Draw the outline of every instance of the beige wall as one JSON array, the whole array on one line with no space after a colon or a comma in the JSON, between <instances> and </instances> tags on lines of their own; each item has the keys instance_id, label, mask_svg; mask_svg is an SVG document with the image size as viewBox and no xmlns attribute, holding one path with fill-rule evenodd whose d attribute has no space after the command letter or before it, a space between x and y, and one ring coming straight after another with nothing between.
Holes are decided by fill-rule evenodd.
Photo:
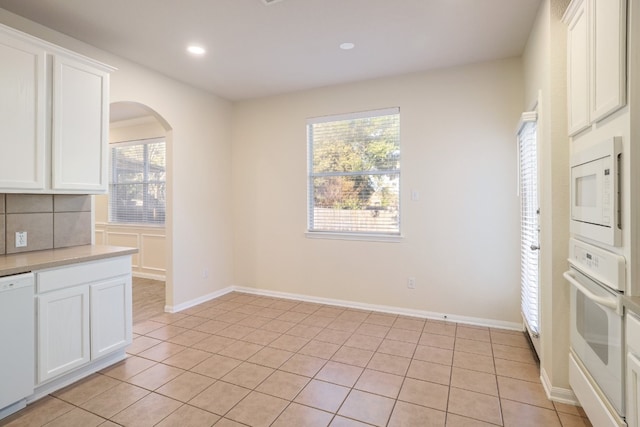
<instances>
[{"instance_id":1,"label":"beige wall","mask_svg":"<svg viewBox=\"0 0 640 427\"><path fill-rule=\"evenodd\" d=\"M451 318L462 317L520 325L519 304L519 206L516 191L515 131L523 103L523 79L520 59L513 59L365 82L242 102L234 104L232 176L234 229L234 284L267 290L446 314ZM401 217L403 240L399 243L389 243L310 239L306 238L306 118L311 117L389 107L401 107ZM416 277L416 290L407 289L407 277ZM411 190L418 190L419 201L411 201Z\"/></svg>"},{"instance_id":2,"label":"beige wall","mask_svg":"<svg viewBox=\"0 0 640 427\"><path fill-rule=\"evenodd\" d=\"M0 9L0 22L107 63L118 68L111 76L111 101L133 101L148 106L161 116L167 133L168 155L168 190L170 197L167 215L167 247L171 248L167 258L167 306L179 309L181 304L216 292L232 284L232 263L231 254L232 238L230 224L232 219L230 214L231 196L229 185L231 177L230 159L231 155L231 103L223 99L168 78L159 74Z\"/></svg>"},{"instance_id":3,"label":"beige wall","mask_svg":"<svg viewBox=\"0 0 640 427\"><path fill-rule=\"evenodd\" d=\"M94 209L95 221L95 230L94 239L96 244L107 244L111 245L137 247L139 252L132 257L133 276L139 277L166 280L166 263L167 251L165 226L143 226L135 224L110 224L108 218L108 195L97 195L95 199ZM165 131L160 122L153 116L149 116L112 123L110 124L109 143L164 137Z\"/></svg>"},{"instance_id":4,"label":"beige wall","mask_svg":"<svg viewBox=\"0 0 640 427\"><path fill-rule=\"evenodd\" d=\"M94 233L95 244L102 244L118 246L134 247L138 248L138 253L132 256L132 271L134 276L159 280L165 280L166 274L166 261L167 253L165 229L161 227L130 226L97 222L95 228L95 235ZM96 209L100 205L96 203Z\"/></svg>"},{"instance_id":5,"label":"beige wall","mask_svg":"<svg viewBox=\"0 0 640 427\"><path fill-rule=\"evenodd\" d=\"M541 374L548 393L556 398L573 399L568 382L569 320L569 286L561 275L567 268L569 225L569 140L567 136L566 93L566 26L560 21L569 0L544 0L541 5L523 57L525 81L525 102L521 108L528 109L538 100L538 135L540 219L540 302L540 316Z\"/></svg>"}]
</instances>

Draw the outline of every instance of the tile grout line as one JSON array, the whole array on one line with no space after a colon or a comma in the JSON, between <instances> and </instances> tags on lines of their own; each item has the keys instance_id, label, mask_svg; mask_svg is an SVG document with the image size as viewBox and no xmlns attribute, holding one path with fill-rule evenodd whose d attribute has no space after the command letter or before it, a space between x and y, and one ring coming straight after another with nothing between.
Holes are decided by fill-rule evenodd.
<instances>
[{"instance_id":1,"label":"tile grout line","mask_svg":"<svg viewBox=\"0 0 640 427\"><path fill-rule=\"evenodd\" d=\"M380 320L384 325L374 322L367 322L367 319L374 320L373 316L381 314L371 311L359 310L315 304L302 308L303 302L298 302L285 308L274 307L285 307L291 301L277 298L256 297L250 300L234 301L244 296L231 293L202 304L202 310L191 310L192 314L182 313L167 313L139 322L136 326L145 333L135 333L136 338L144 337L160 341L159 342L130 356L153 362L152 365L126 378L116 378L101 372L99 374L115 380L120 384L126 384L140 388L147 393L112 416L106 419L108 421L150 395L158 395L175 401L180 404L175 410L166 415L163 419L168 418L181 408L185 406L193 407L219 417L220 421L242 402L253 392L259 393L286 401L286 405L275 417L271 424L275 423L294 403L330 414L330 423L340 416L339 412L355 390L359 392L392 400L393 404L387 416L385 426L390 423L394 414L399 401L418 406L443 412L445 422L449 419L451 398L454 369L469 369L454 365L456 352L468 354L478 354L472 351L457 350L458 339L464 339L469 341L486 342L482 340L476 340L467 336L458 335L463 327L468 327L454 322L418 318L416 317L383 314L393 319L390 323ZM264 383L277 372L288 372L281 369L290 359L296 356L313 357L308 351L304 350L311 342L328 343L316 338L323 332L330 334L344 335L340 339L344 338L332 354L318 358L324 361L311 377L301 375L308 380L305 385L291 398L287 399L257 390ZM214 384L220 382L238 387L244 387L221 379L244 364L251 364L270 369L271 373L249 389L249 393L239 400L221 416L217 413L188 404ZM414 361L426 362L449 367L449 372L447 390L447 403L444 410L430 407L423 404L416 404L399 399L408 377L413 378L408 376L411 366ZM345 387L341 384L335 383L330 380L317 378L319 374L331 362L342 364L362 369L349 388L348 392L335 411L327 411L295 400L312 381L317 381L338 386ZM382 355L407 359L408 363L401 380L394 398L390 398L381 390L371 391L355 388L367 370L390 375L401 376L372 366L372 362L377 355ZM425 333L438 336L451 336L426 327L430 324L435 325L450 325L454 327L453 342L450 364L445 364L435 361L424 361L416 358L418 349L422 346L434 349L447 350L430 343L420 344ZM211 384L186 401L179 400L157 391L187 372L203 376L214 381ZM505 360L516 363L523 363L515 360L505 359L496 356L494 345L500 345L504 347L515 348L520 347L509 344L510 340L505 343L502 336L499 342L494 342L494 333L501 334L493 328L477 328L488 332L491 355L491 360L497 393L497 398L502 426L505 422L502 404L503 399L538 408L547 409L534 404L503 398L498 381L499 376L495 359ZM165 381L153 389L142 387L128 381L157 365L161 365L181 370L180 374ZM235 360L239 364L230 370L216 378L196 372L192 370L215 355ZM207 357L186 369L165 362L170 359L191 349L207 353ZM264 349L273 349L292 353L276 367L268 365L269 360L249 361ZM249 356L241 359L240 355L229 357L219 353L235 343L250 344L261 348ZM413 346L410 356L399 355L395 353L385 353L380 351L385 341L395 341L409 344ZM151 359L139 355L160 345L181 347L180 351L173 353L160 360ZM293 329L299 326L311 327L304 322L314 316L325 318L324 323L313 336L308 336L302 331L295 331L297 335L289 334ZM361 351L371 353L363 367L353 359L334 359L335 355L345 348L357 354ZM284 336L307 341L294 351L287 349L270 346L273 342ZM232 343L222 344L222 348L212 352L194 346L213 337L220 337L232 340ZM260 331L278 334L279 337L266 343L248 341L247 336ZM170 341L190 331L200 332L204 335L198 341L180 344ZM227 337L217 333L235 326L252 329L250 333ZM212 333L198 330L197 328L210 321L225 323L225 327ZM241 323L251 318L260 317L259 312L277 317L264 317L267 321L260 326L249 326ZM372 325L387 328L383 336L361 332L360 329L365 325ZM53 398L70 405L71 409L60 416L68 413L76 408L95 415L104 420L102 416L51 394ZM273 330L263 327L270 323L275 329L277 325L293 324L287 330ZM404 323L403 320L414 320L422 322L420 330L411 329L410 322ZM417 342L407 341L410 335L407 331L417 332ZM509 376L503 378L534 384L536 382ZM147 321L157 324L156 328L148 330L143 326ZM560 412L552 402L553 410L561 426ZM355 336L364 337L361 342L355 341L348 344ZM461 390L471 391L489 396L493 395L466 388ZM309 312L299 312L294 309L300 306L301 310L314 310ZM214 317L205 317L197 315L206 312ZM395 330L405 331L398 332L389 339L389 335ZM166 327L166 331L179 331L175 334L159 330ZM97 395L101 395L112 390L108 388ZM371 349L366 342L372 342L375 348ZM415 380L436 384L432 381L417 379ZM158 338L146 334L153 334L156 330ZM220 319L234 319L231 323ZM474 417L462 416L471 419L480 420ZM196 319L192 323L188 323L189 319ZM173 324L184 321L180 326ZM362 422L356 418L344 417ZM299 313L306 314L303 318ZM156 326L151 323L146 326ZM221 312L215 314L216 309ZM236 327L234 331L242 329ZM504 333L503 335L517 335ZM243 308L250 306L256 308ZM483 372L472 369L475 372ZM256 335L255 339L260 340ZM176 360L174 363L181 363ZM177 314L181 316L174 317Z\"/></svg>"}]
</instances>

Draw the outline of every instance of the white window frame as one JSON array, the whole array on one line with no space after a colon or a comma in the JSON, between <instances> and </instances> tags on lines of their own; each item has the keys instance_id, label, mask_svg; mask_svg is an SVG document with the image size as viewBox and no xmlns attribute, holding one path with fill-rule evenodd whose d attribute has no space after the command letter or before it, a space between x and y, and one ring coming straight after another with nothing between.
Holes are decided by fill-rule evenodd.
<instances>
[{"instance_id":1,"label":"white window frame","mask_svg":"<svg viewBox=\"0 0 640 427\"><path fill-rule=\"evenodd\" d=\"M538 115L536 110L523 113L518 127L517 136L518 166L518 194L520 199L521 245L521 311L524 323L536 351L539 355L540 313L540 286L539 263L539 205L538 170L538 121Z\"/></svg>"},{"instance_id":2,"label":"white window frame","mask_svg":"<svg viewBox=\"0 0 640 427\"><path fill-rule=\"evenodd\" d=\"M308 151L307 160L307 229L304 235L308 238L317 239L348 240L357 241L398 242L403 240L402 229L402 201L401 192L402 182L401 167L397 169L378 172L368 173L364 171L356 172L360 175L377 174L387 174L392 173L398 175L399 184L398 193L398 232L394 233L376 232L356 232L322 231L312 230L312 214L314 207L314 199L313 178L321 175L313 173L313 145L310 137L307 134L307 147ZM307 130L310 125L329 122L382 116L400 114L400 107L388 108L336 115L311 118L307 120Z\"/></svg>"},{"instance_id":3,"label":"white window frame","mask_svg":"<svg viewBox=\"0 0 640 427\"><path fill-rule=\"evenodd\" d=\"M147 227L164 228L166 224L166 194L164 208L165 214L164 221L160 222L132 221L120 221L112 219L113 212L112 209L112 198L113 196L112 187L118 184L113 182L113 175L115 166L113 162L113 149L119 146L125 146L144 145L160 143L161 142L165 144L165 174L166 172L166 140L163 136L156 138L150 138L126 141L111 143L109 145L109 157L110 165L108 196L108 223L114 225L120 226ZM140 184L149 184L149 181L141 181ZM164 182L166 187L166 175Z\"/></svg>"}]
</instances>

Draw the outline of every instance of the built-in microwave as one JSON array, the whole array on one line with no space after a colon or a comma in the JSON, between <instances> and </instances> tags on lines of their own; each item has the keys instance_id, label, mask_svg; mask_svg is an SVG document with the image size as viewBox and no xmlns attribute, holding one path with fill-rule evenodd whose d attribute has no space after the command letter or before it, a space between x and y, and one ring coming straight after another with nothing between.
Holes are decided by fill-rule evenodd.
<instances>
[{"instance_id":1,"label":"built-in microwave","mask_svg":"<svg viewBox=\"0 0 640 427\"><path fill-rule=\"evenodd\" d=\"M588 239L616 247L621 245L620 171L622 147L621 137L612 137L595 145L572 154L570 178L571 182L571 213L570 230L575 237Z\"/></svg>"}]
</instances>

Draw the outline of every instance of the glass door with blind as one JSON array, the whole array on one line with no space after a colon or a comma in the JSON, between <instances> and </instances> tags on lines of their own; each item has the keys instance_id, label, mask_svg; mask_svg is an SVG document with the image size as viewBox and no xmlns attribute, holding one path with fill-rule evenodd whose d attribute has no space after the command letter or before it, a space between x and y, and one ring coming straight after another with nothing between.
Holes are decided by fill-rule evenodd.
<instances>
[{"instance_id":1,"label":"glass door with blind","mask_svg":"<svg viewBox=\"0 0 640 427\"><path fill-rule=\"evenodd\" d=\"M518 134L519 192L521 211L521 308L524 321L535 350L539 353L539 264L539 215L538 182L537 137L537 115L534 111L522 114Z\"/></svg>"}]
</instances>

